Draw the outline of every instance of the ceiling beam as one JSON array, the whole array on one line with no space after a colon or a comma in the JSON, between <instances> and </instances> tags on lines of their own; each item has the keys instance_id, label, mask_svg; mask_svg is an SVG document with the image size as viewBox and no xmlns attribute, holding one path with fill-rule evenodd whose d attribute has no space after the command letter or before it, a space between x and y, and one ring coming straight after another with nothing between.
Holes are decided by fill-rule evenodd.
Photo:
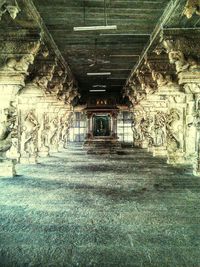
<instances>
[{"instance_id":1,"label":"ceiling beam","mask_svg":"<svg viewBox=\"0 0 200 267\"><path fill-rule=\"evenodd\" d=\"M46 26L42 18L36 8L32 1L33 0L24 0L24 2L26 5L29 11L32 15L34 19L37 23L41 30L41 34L44 39L50 44L54 51L57 57L61 64L62 65L66 68L71 77L75 79L69 67L61 53L53 39Z\"/></svg>"},{"instance_id":2,"label":"ceiling beam","mask_svg":"<svg viewBox=\"0 0 200 267\"><path fill-rule=\"evenodd\" d=\"M143 61L147 53L156 39L160 34L162 31L164 26L167 22L180 3L181 2L186 1L184 0L171 0L167 6L159 20L154 29L151 35L150 34L150 39L148 43L143 50L143 51L140 56L138 61L135 65L131 73L126 82L127 85L128 83L128 82L131 77L137 70Z\"/></svg>"}]
</instances>

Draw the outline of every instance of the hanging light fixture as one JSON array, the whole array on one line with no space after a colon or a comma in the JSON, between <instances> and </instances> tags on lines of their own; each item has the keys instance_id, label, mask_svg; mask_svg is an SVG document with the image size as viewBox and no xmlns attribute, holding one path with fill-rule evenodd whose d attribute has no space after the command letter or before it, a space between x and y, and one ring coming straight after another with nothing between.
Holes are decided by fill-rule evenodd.
<instances>
[{"instance_id":1,"label":"hanging light fixture","mask_svg":"<svg viewBox=\"0 0 200 267\"><path fill-rule=\"evenodd\" d=\"M104 24L106 25L100 26L91 26L75 27L72 29L75 31L86 31L103 30L117 30L117 25L108 25L107 23L107 19L106 4L106 0L104 0ZM85 0L83 1L84 13L84 25L85 23Z\"/></svg>"}]
</instances>

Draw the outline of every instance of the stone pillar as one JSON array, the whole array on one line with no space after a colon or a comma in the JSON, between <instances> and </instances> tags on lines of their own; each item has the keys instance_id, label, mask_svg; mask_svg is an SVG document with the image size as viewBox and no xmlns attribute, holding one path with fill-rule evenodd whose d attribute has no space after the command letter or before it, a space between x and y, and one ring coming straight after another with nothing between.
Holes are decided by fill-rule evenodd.
<instances>
[{"instance_id":1,"label":"stone pillar","mask_svg":"<svg viewBox=\"0 0 200 267\"><path fill-rule=\"evenodd\" d=\"M197 113L196 120L196 127L197 131L196 132L196 149L197 153L196 158L194 165L194 167L193 174L197 176L200 176L200 108ZM199 106L200 104L200 99L199 101Z\"/></svg>"},{"instance_id":2,"label":"stone pillar","mask_svg":"<svg viewBox=\"0 0 200 267\"><path fill-rule=\"evenodd\" d=\"M88 128L87 136L88 141L91 137L92 139L93 133L93 113L91 112L87 112L87 127L88 125L87 130Z\"/></svg>"},{"instance_id":3,"label":"stone pillar","mask_svg":"<svg viewBox=\"0 0 200 267\"><path fill-rule=\"evenodd\" d=\"M195 108L197 105L197 100L200 93L200 66L198 62L197 56L199 52L198 39L194 41L190 38L186 38L184 37L181 39L177 37L172 37L174 38L164 36L163 41L163 45L166 50L169 58L169 62L175 66L177 76L179 85L180 85L185 93L186 97L186 104L184 116L186 117L183 119L185 127L184 131L185 155L185 162L190 164L195 162L195 166L198 166L198 139L197 128L195 122L196 111ZM198 173L195 167L195 171L194 172Z\"/></svg>"},{"instance_id":4,"label":"stone pillar","mask_svg":"<svg viewBox=\"0 0 200 267\"><path fill-rule=\"evenodd\" d=\"M166 124L167 140L167 141L168 163L173 164L182 164L186 163L185 154L185 125L186 103L186 98L184 93L180 92L177 87L177 91L176 91L172 94L168 96L168 111Z\"/></svg>"},{"instance_id":5,"label":"stone pillar","mask_svg":"<svg viewBox=\"0 0 200 267\"><path fill-rule=\"evenodd\" d=\"M153 152L153 156L167 156L166 133L166 111L161 109L158 109L157 107L154 117L154 139Z\"/></svg>"},{"instance_id":6,"label":"stone pillar","mask_svg":"<svg viewBox=\"0 0 200 267\"><path fill-rule=\"evenodd\" d=\"M44 102L39 103L39 107L38 110L39 110L38 114L38 118L40 123L40 127L38 133L38 156L41 157L45 157L49 156L49 150L48 139L49 123L49 119L48 112L49 104Z\"/></svg>"},{"instance_id":7,"label":"stone pillar","mask_svg":"<svg viewBox=\"0 0 200 267\"><path fill-rule=\"evenodd\" d=\"M184 78L184 81L183 78L179 81L184 83L184 87L187 97L187 103L186 124L186 134L185 138L186 144L186 152L187 162L194 165L194 174L198 176L200 176L199 167L199 141L200 143L199 136L199 120L200 100L200 68L199 71L195 71L195 78L193 74L192 80L191 77L191 73L187 72L182 74Z\"/></svg>"},{"instance_id":8,"label":"stone pillar","mask_svg":"<svg viewBox=\"0 0 200 267\"><path fill-rule=\"evenodd\" d=\"M50 151L49 149L50 154L53 153L58 152L58 141L59 123L58 112L58 108L57 108L53 105L49 107L49 125L48 140L48 144Z\"/></svg>"},{"instance_id":9,"label":"stone pillar","mask_svg":"<svg viewBox=\"0 0 200 267\"><path fill-rule=\"evenodd\" d=\"M33 63L34 55L38 49L38 43L34 43L32 53L18 57L4 57L4 63L0 69L0 84L1 100L0 104L1 122L0 144L1 142L0 149L1 165L0 176L15 176L14 161L7 158L10 156L11 158L18 157L17 145L17 131L16 127L19 127L16 125L17 117L18 113L16 107L16 96L18 92L24 85L24 81L25 77L28 73L28 69L29 65ZM6 155L6 153L12 146L14 140L16 141L15 146L11 152Z\"/></svg>"},{"instance_id":10,"label":"stone pillar","mask_svg":"<svg viewBox=\"0 0 200 267\"><path fill-rule=\"evenodd\" d=\"M111 136L115 138L119 138L117 136L117 119L118 113L117 112L113 112L112 114L111 112L111 124L112 122L111 131Z\"/></svg>"},{"instance_id":11,"label":"stone pillar","mask_svg":"<svg viewBox=\"0 0 200 267\"><path fill-rule=\"evenodd\" d=\"M16 162L14 159L10 159L8 154L6 154L12 146L14 130L16 126L17 115L16 104L16 96L18 92L23 85L23 81L24 77L21 75L10 73L10 76L8 73L0 71L0 90L1 94L0 105L0 176L13 176L16 174L15 170L15 166Z\"/></svg>"},{"instance_id":12,"label":"stone pillar","mask_svg":"<svg viewBox=\"0 0 200 267\"><path fill-rule=\"evenodd\" d=\"M72 113L70 109L71 108L67 109L66 107L64 108L62 108L61 113L61 125L60 140L59 145L60 143L59 150L63 150L63 148L67 148L67 145L69 130L71 122L71 117Z\"/></svg>"}]
</instances>

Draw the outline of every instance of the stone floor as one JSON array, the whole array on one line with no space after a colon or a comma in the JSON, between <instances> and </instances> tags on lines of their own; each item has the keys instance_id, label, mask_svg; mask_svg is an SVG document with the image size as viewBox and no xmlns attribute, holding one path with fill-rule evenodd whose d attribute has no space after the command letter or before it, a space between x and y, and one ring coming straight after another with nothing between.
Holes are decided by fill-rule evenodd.
<instances>
[{"instance_id":1,"label":"stone floor","mask_svg":"<svg viewBox=\"0 0 200 267\"><path fill-rule=\"evenodd\" d=\"M183 167L172 167L166 164L165 160L151 157L151 155L143 150L133 149L119 155L106 156L102 155L88 155L78 146L70 147L67 151L55 155L50 158L41 160L39 165L18 165L18 176L13 179L0 179L0 266L12 267L37 266L47 267L72 266L88 267L93 266L103 267L120 266L185 267L200 267L200 179L191 175L191 170Z\"/></svg>"}]
</instances>

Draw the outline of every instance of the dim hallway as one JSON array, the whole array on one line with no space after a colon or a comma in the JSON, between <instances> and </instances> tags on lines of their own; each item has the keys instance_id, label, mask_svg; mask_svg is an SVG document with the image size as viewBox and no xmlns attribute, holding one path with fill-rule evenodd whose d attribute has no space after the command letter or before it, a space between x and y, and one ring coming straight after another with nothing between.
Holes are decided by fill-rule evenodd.
<instances>
[{"instance_id":1,"label":"dim hallway","mask_svg":"<svg viewBox=\"0 0 200 267\"><path fill-rule=\"evenodd\" d=\"M199 216L198 212L200 204L200 179L191 174L191 170L183 167L166 165L166 160L160 158L153 158L149 153L142 149L127 149L116 155L88 155L80 145L70 145L68 149L61 153L57 153L48 158L40 159L40 163L36 165L18 165L17 170L21 175L11 178L0 179L0 266L6 267L17 266L56 266L80 266L84 267L93 266L103 267L116 266L138 266L169 267L200 266L200 239Z\"/></svg>"}]
</instances>

